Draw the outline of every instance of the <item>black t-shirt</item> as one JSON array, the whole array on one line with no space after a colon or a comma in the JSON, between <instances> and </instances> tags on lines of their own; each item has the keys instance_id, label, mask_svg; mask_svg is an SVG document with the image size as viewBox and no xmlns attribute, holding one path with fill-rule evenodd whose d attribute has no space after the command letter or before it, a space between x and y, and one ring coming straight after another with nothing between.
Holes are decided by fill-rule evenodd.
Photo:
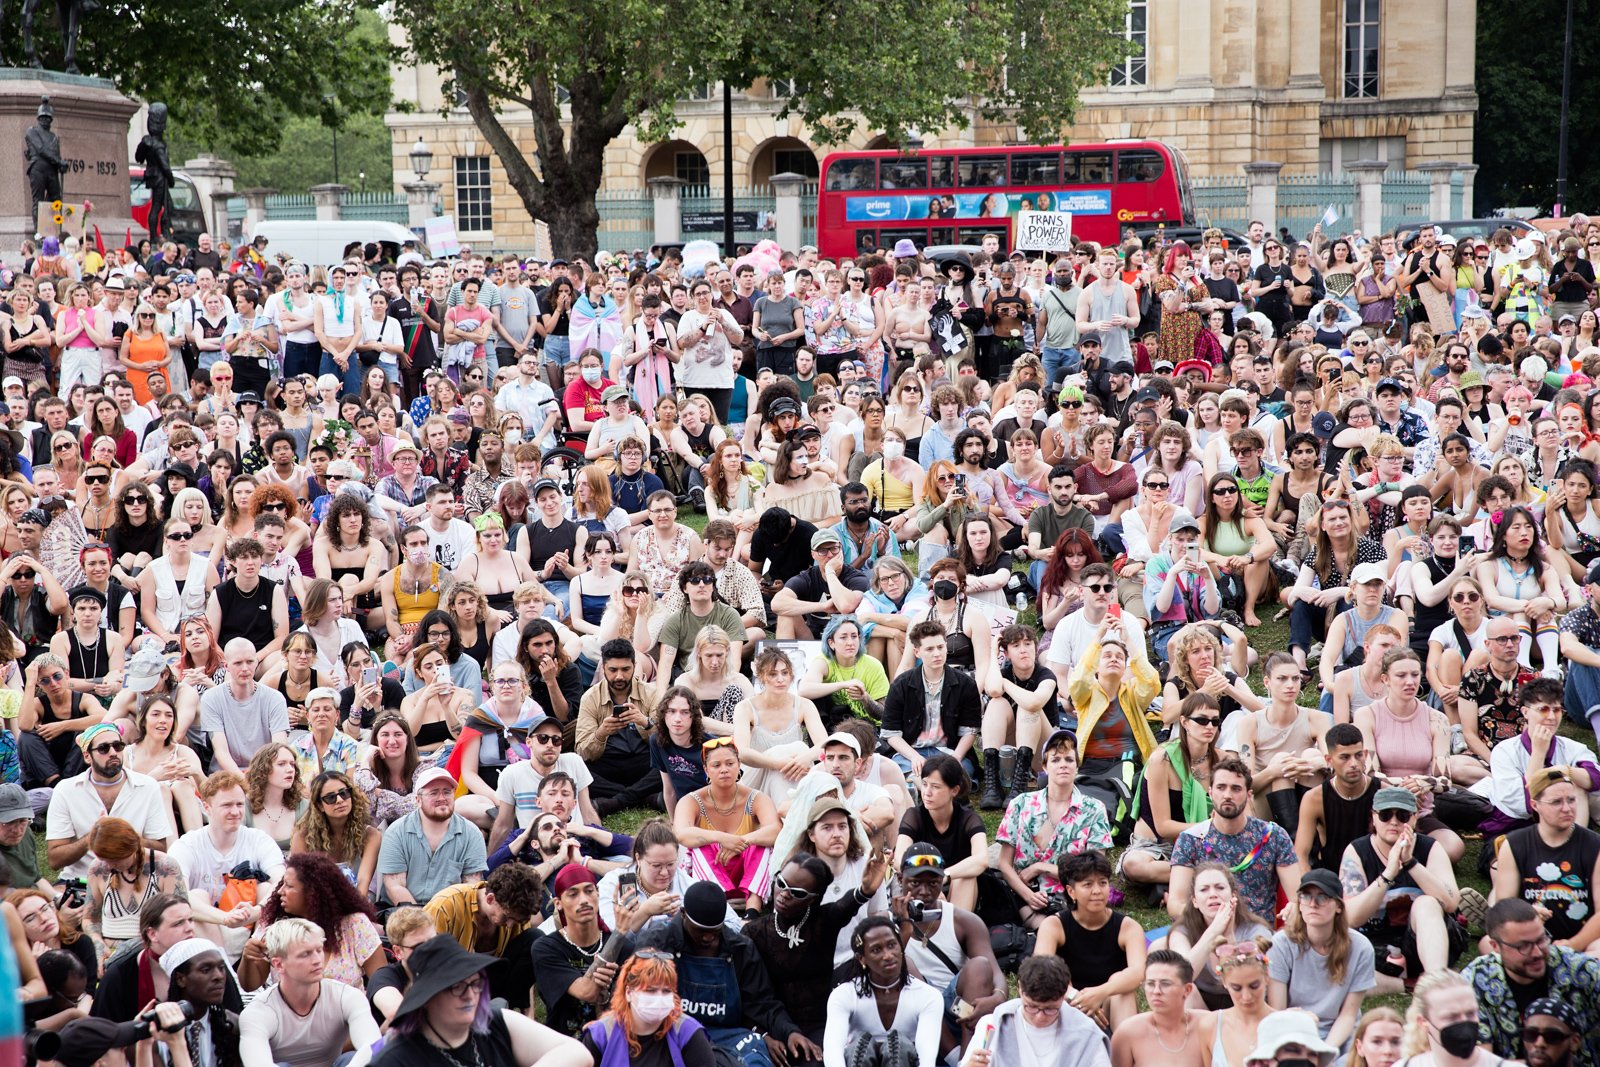
<instances>
[{"instance_id":1,"label":"black t-shirt","mask_svg":"<svg viewBox=\"0 0 1600 1067\"><path fill-rule=\"evenodd\" d=\"M829 590L820 568L814 565L787 581L784 587L794 592L801 601L812 602L824 600L829 596ZM864 571L847 565L841 568L839 580L845 587L854 591L865 592L870 589L870 580Z\"/></svg>"},{"instance_id":2,"label":"black t-shirt","mask_svg":"<svg viewBox=\"0 0 1600 1067\"><path fill-rule=\"evenodd\" d=\"M483 1067L519 1067L513 1052L509 1030L500 1011L491 1011L488 1032L484 1034L473 1033L468 1042L451 1050L440 1050L425 1038L422 1031L396 1038L391 1036L382 1052L372 1062L387 1067L441 1067L448 1064L471 1064Z\"/></svg>"},{"instance_id":3,"label":"black t-shirt","mask_svg":"<svg viewBox=\"0 0 1600 1067\"><path fill-rule=\"evenodd\" d=\"M981 816L963 803L954 808L949 826L943 833L938 830L926 808L918 804L905 811L898 831L914 843L927 843L938 848L947 867L972 857L971 839L975 834L987 832Z\"/></svg>"},{"instance_id":4,"label":"black t-shirt","mask_svg":"<svg viewBox=\"0 0 1600 1067\"><path fill-rule=\"evenodd\" d=\"M1031 693L1036 691L1046 681L1056 681L1056 692L1043 710L1046 719L1053 725L1060 721L1060 705L1059 700L1061 685L1054 673L1041 663L1036 663L1030 677L1024 681L1016 677L1012 666L1008 661L1000 672L1002 678Z\"/></svg>"},{"instance_id":5,"label":"black t-shirt","mask_svg":"<svg viewBox=\"0 0 1600 1067\"><path fill-rule=\"evenodd\" d=\"M384 989L395 989L403 991L409 987L410 978L399 963L389 963L378 969L367 981L366 991L370 1005L376 993ZM381 1015L374 1006L373 1010L374 1018L381 1022Z\"/></svg>"},{"instance_id":6,"label":"black t-shirt","mask_svg":"<svg viewBox=\"0 0 1600 1067\"><path fill-rule=\"evenodd\" d=\"M641 1043L639 1055L628 1055L627 1060L629 1067L677 1067L667 1042L661 1039L659 1030L656 1035L636 1039ZM706 1035L705 1030L701 1027L684 1044L681 1050L682 1067L712 1067L716 1061L714 1049ZM602 1062L602 1053L586 1030L580 1040L597 1065ZM626 1040L619 1033L614 1040Z\"/></svg>"},{"instance_id":7,"label":"black t-shirt","mask_svg":"<svg viewBox=\"0 0 1600 1067\"><path fill-rule=\"evenodd\" d=\"M381 690L380 700L382 711L398 711L406 695L404 688L401 683L385 676L380 682ZM341 690L339 720L341 725L349 718L355 702L355 687L351 685ZM363 707L359 724L363 728L369 728L377 716L377 712L373 709Z\"/></svg>"},{"instance_id":8,"label":"black t-shirt","mask_svg":"<svg viewBox=\"0 0 1600 1067\"><path fill-rule=\"evenodd\" d=\"M599 1011L596 1006L567 995L569 987L586 973L594 958L593 954L582 953L562 934L540 938L532 945L531 954L538 994L546 1009L545 1023L557 1032L575 1038L585 1025L598 1017ZM632 941L624 935L610 933L602 942L614 936L624 937L625 945L617 960L619 964L632 954Z\"/></svg>"},{"instance_id":9,"label":"black t-shirt","mask_svg":"<svg viewBox=\"0 0 1600 1067\"><path fill-rule=\"evenodd\" d=\"M764 576L779 583L786 583L813 565L810 548L811 537L817 530L816 526L804 520L795 520L794 528L783 542L776 542L768 539L760 529L755 532L750 543L750 560L759 567L764 563L768 565Z\"/></svg>"},{"instance_id":10,"label":"black t-shirt","mask_svg":"<svg viewBox=\"0 0 1600 1067\"><path fill-rule=\"evenodd\" d=\"M1593 287L1596 277L1593 265L1587 260L1579 258L1570 266L1563 260L1556 263L1551 270L1552 279L1551 286L1553 300L1568 303L1585 301L1589 290L1575 281L1564 280L1563 276L1569 274L1577 275ZM1558 284L1556 279L1563 279Z\"/></svg>"},{"instance_id":11,"label":"black t-shirt","mask_svg":"<svg viewBox=\"0 0 1600 1067\"><path fill-rule=\"evenodd\" d=\"M1578 825L1566 844L1558 848L1550 848L1539 835L1538 826L1530 826L1512 832L1507 838L1519 875L1520 894L1527 902L1550 909L1551 917L1544 923L1551 938L1561 941L1572 938L1594 912L1596 888L1592 883L1596 862L1600 857L1600 835Z\"/></svg>"},{"instance_id":12,"label":"black t-shirt","mask_svg":"<svg viewBox=\"0 0 1600 1067\"><path fill-rule=\"evenodd\" d=\"M569 562L575 554L578 525L570 520L564 520L554 528L548 528L540 518L531 518L525 528L525 536L528 542L529 563L534 572L539 572L554 554L564 551L569 553ZM564 580L564 575L559 576Z\"/></svg>"},{"instance_id":13,"label":"black t-shirt","mask_svg":"<svg viewBox=\"0 0 1600 1067\"><path fill-rule=\"evenodd\" d=\"M1289 266L1285 263L1275 267L1265 263L1254 271L1253 278L1258 288L1269 286L1276 282L1285 282L1285 286L1257 297L1257 308L1265 313L1269 311L1282 311L1287 309L1288 299Z\"/></svg>"},{"instance_id":14,"label":"black t-shirt","mask_svg":"<svg viewBox=\"0 0 1600 1067\"><path fill-rule=\"evenodd\" d=\"M1212 298L1237 304L1241 298L1239 287L1232 279L1224 278L1206 278L1203 284Z\"/></svg>"}]
</instances>

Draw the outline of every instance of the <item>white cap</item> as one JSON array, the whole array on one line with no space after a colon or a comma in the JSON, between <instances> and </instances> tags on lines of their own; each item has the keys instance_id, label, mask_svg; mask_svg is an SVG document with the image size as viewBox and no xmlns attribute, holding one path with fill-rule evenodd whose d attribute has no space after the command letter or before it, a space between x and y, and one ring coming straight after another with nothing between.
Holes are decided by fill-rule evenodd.
<instances>
[{"instance_id":1,"label":"white cap","mask_svg":"<svg viewBox=\"0 0 1600 1067\"><path fill-rule=\"evenodd\" d=\"M825 748L829 745L834 744L842 745L852 750L859 759L861 754L859 742L851 735L841 732L835 732L826 737L822 747Z\"/></svg>"},{"instance_id":2,"label":"white cap","mask_svg":"<svg viewBox=\"0 0 1600 1067\"><path fill-rule=\"evenodd\" d=\"M0 384L4 389L9 389L14 386L17 388L25 388L25 383L19 376L7 376Z\"/></svg>"},{"instance_id":3,"label":"white cap","mask_svg":"<svg viewBox=\"0 0 1600 1067\"><path fill-rule=\"evenodd\" d=\"M413 788L415 792L420 794L427 787L437 781L442 780L450 782L452 785L456 784L456 779L447 769L441 766L433 766L419 771L414 778Z\"/></svg>"},{"instance_id":4,"label":"white cap","mask_svg":"<svg viewBox=\"0 0 1600 1067\"><path fill-rule=\"evenodd\" d=\"M1386 566L1380 563L1368 562L1359 564L1352 571L1350 577L1350 585L1357 585L1366 584L1370 582L1386 582L1388 577Z\"/></svg>"},{"instance_id":5,"label":"white cap","mask_svg":"<svg viewBox=\"0 0 1600 1067\"><path fill-rule=\"evenodd\" d=\"M1259 1023L1257 1034L1257 1047L1245 1057L1245 1062L1273 1061L1284 1046L1294 1044L1303 1046L1316 1055L1320 1064L1327 1065L1339 1051L1320 1037L1316 1017L1302 1009L1288 1009L1271 1013Z\"/></svg>"}]
</instances>

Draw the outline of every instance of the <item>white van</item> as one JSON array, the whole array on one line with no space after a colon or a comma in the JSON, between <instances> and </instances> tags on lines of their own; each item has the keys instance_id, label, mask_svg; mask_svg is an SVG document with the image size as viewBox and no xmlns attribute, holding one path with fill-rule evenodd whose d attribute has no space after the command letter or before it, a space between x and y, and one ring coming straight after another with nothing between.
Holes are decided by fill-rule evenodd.
<instances>
[{"instance_id":1,"label":"white van","mask_svg":"<svg viewBox=\"0 0 1600 1067\"><path fill-rule=\"evenodd\" d=\"M423 239L404 225L383 221L298 221L268 220L257 225L249 237L264 236L268 239L267 255L274 260L280 252L311 267L329 266L341 261L345 247L353 242L377 242L383 245L386 261L395 263L406 242L415 242L426 259L427 255Z\"/></svg>"}]
</instances>

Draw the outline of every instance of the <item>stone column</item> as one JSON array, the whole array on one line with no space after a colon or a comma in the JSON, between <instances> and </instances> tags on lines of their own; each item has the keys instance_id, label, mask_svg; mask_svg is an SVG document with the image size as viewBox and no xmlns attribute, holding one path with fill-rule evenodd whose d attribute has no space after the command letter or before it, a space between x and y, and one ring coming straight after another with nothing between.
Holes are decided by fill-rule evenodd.
<instances>
[{"instance_id":1,"label":"stone column","mask_svg":"<svg viewBox=\"0 0 1600 1067\"><path fill-rule=\"evenodd\" d=\"M681 242L681 191L686 183L674 177L656 177L647 179L647 185L652 195L654 211L654 244L675 244Z\"/></svg>"},{"instance_id":2,"label":"stone column","mask_svg":"<svg viewBox=\"0 0 1600 1067\"><path fill-rule=\"evenodd\" d=\"M231 163L210 155L202 155L185 163L182 168L195 183L204 207L208 227L215 236L225 231L227 224L226 201L232 196L237 170Z\"/></svg>"},{"instance_id":3,"label":"stone column","mask_svg":"<svg viewBox=\"0 0 1600 1067\"><path fill-rule=\"evenodd\" d=\"M267 219L266 201L269 196L277 192L275 188L258 187L243 190L242 194L246 201L246 215L244 225L244 234L252 237L256 228Z\"/></svg>"},{"instance_id":4,"label":"stone column","mask_svg":"<svg viewBox=\"0 0 1600 1067\"><path fill-rule=\"evenodd\" d=\"M1478 216L1475 210L1474 194L1475 176L1479 168L1478 164L1465 164L1457 166L1462 176L1462 217L1473 218Z\"/></svg>"},{"instance_id":5,"label":"stone column","mask_svg":"<svg viewBox=\"0 0 1600 1067\"><path fill-rule=\"evenodd\" d=\"M211 232L216 240L228 240L233 243L237 243L235 236L230 233L229 203L235 194L230 191L216 191L211 194L207 215Z\"/></svg>"},{"instance_id":6,"label":"stone column","mask_svg":"<svg viewBox=\"0 0 1600 1067\"><path fill-rule=\"evenodd\" d=\"M798 173L788 172L771 176L769 180L775 195L775 239L781 249L798 250L803 242L803 209L802 198L803 190L810 180Z\"/></svg>"},{"instance_id":7,"label":"stone column","mask_svg":"<svg viewBox=\"0 0 1600 1067\"><path fill-rule=\"evenodd\" d=\"M1258 220L1263 223L1268 234L1275 234L1277 230L1277 188L1279 175L1284 164L1276 161L1255 161L1242 165L1247 179L1247 195L1248 217L1251 221Z\"/></svg>"},{"instance_id":8,"label":"stone column","mask_svg":"<svg viewBox=\"0 0 1600 1067\"><path fill-rule=\"evenodd\" d=\"M1212 3L1187 3L1177 5L1175 36L1180 45L1177 51L1177 65L1174 86L1180 88L1211 88L1214 84L1213 50L1206 48L1182 47L1180 43L1212 40ZM1147 18L1156 19L1156 8L1170 8L1166 5L1149 5ZM1154 40L1155 27L1151 26L1146 40Z\"/></svg>"},{"instance_id":9,"label":"stone column","mask_svg":"<svg viewBox=\"0 0 1600 1067\"><path fill-rule=\"evenodd\" d=\"M1357 183L1355 203L1356 223L1362 233L1370 239L1382 232L1382 202L1383 176L1389 166L1386 162L1374 160L1363 160L1345 164L1345 170L1353 174Z\"/></svg>"},{"instance_id":10,"label":"stone column","mask_svg":"<svg viewBox=\"0 0 1600 1067\"><path fill-rule=\"evenodd\" d=\"M1436 161L1418 165L1415 170L1428 175L1430 182L1429 218L1444 219L1451 217L1450 193L1451 189L1451 176L1457 165L1449 161Z\"/></svg>"},{"instance_id":11,"label":"stone column","mask_svg":"<svg viewBox=\"0 0 1600 1067\"><path fill-rule=\"evenodd\" d=\"M339 221L342 216L342 198L349 188L341 184L326 183L311 187L310 191L313 197L315 206L315 216L317 221Z\"/></svg>"},{"instance_id":12,"label":"stone column","mask_svg":"<svg viewBox=\"0 0 1600 1067\"><path fill-rule=\"evenodd\" d=\"M424 228L428 219L434 216L436 208L438 191L441 187L439 183L424 181L405 182L402 187L407 196L408 216L408 225L411 229L420 231Z\"/></svg>"}]
</instances>

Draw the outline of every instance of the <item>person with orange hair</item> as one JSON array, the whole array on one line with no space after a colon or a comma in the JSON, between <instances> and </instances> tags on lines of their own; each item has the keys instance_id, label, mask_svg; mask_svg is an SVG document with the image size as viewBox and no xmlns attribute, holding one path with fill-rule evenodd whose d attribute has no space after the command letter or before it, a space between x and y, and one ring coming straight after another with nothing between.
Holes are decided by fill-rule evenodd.
<instances>
[{"instance_id":1,"label":"person with orange hair","mask_svg":"<svg viewBox=\"0 0 1600 1067\"><path fill-rule=\"evenodd\" d=\"M715 1052L700 1022L684 1014L678 997L677 969L675 963L657 950L647 954L633 956L620 969L612 994L610 1010L585 1027L579 1039L599 1067L624 1067L629 1064L671 1063L689 1067L712 1067Z\"/></svg>"}]
</instances>

